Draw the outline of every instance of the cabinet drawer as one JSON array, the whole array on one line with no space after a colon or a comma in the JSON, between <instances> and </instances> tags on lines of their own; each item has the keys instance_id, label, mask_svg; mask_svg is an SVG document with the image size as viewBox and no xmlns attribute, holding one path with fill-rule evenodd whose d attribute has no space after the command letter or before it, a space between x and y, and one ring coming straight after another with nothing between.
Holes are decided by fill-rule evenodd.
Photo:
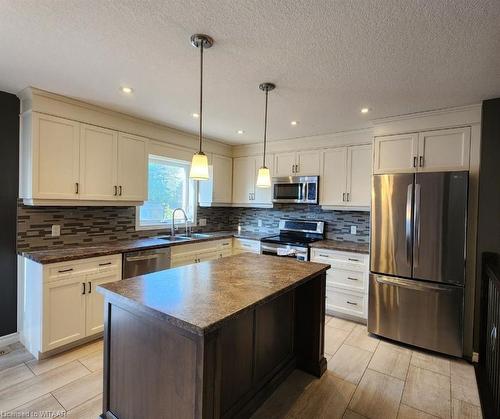
<instances>
[{"instance_id":1,"label":"cabinet drawer","mask_svg":"<svg viewBox=\"0 0 500 419\"><path fill-rule=\"evenodd\" d=\"M360 271L354 271L336 268L332 268L327 271L327 285L337 285L357 291L364 292L365 288L365 274Z\"/></svg>"},{"instance_id":2,"label":"cabinet drawer","mask_svg":"<svg viewBox=\"0 0 500 419\"><path fill-rule=\"evenodd\" d=\"M316 262L327 263L335 267L342 268L347 270L366 271L368 264L368 255L349 252L344 252L321 249L312 249L311 260Z\"/></svg>"},{"instance_id":3,"label":"cabinet drawer","mask_svg":"<svg viewBox=\"0 0 500 419\"><path fill-rule=\"evenodd\" d=\"M346 314L362 318L364 318L365 308L365 299L362 293L358 293L345 291L341 289L329 286L327 289L327 301L326 305L328 310L335 311Z\"/></svg>"},{"instance_id":4,"label":"cabinet drawer","mask_svg":"<svg viewBox=\"0 0 500 419\"><path fill-rule=\"evenodd\" d=\"M113 255L101 257L76 260L46 265L44 269L46 273L45 277L47 282L68 278L75 275L86 274L92 274L102 272L121 271L122 254L118 255Z\"/></svg>"},{"instance_id":5,"label":"cabinet drawer","mask_svg":"<svg viewBox=\"0 0 500 419\"><path fill-rule=\"evenodd\" d=\"M233 241L233 247L238 250L257 253L260 253L260 241L254 240L244 239L238 238L234 238Z\"/></svg>"}]
</instances>

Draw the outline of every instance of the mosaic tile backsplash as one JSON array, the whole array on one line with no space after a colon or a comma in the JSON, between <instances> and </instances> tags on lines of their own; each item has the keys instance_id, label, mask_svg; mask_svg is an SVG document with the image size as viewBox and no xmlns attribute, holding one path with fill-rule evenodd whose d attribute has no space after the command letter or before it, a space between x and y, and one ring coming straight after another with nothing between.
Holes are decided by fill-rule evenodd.
<instances>
[{"instance_id":1,"label":"mosaic tile backsplash","mask_svg":"<svg viewBox=\"0 0 500 419\"><path fill-rule=\"evenodd\" d=\"M151 230L135 231L136 207L36 207L24 206L20 200L18 207L18 251L53 249L59 247L126 239L144 238L167 233L169 230ZM195 230L205 232L225 230L236 230L239 224L243 230L255 232L274 233L278 231L278 222L280 218L310 219L326 221L328 238L360 242L369 242L369 213L353 211L323 211L318 205L288 205L276 205L271 209L239 208L216 207L212 208L198 208L198 219L206 218L208 224ZM53 223L61 226L61 234L58 238L50 236ZM357 235L350 235L350 229L354 224L357 228Z\"/></svg>"}]
</instances>

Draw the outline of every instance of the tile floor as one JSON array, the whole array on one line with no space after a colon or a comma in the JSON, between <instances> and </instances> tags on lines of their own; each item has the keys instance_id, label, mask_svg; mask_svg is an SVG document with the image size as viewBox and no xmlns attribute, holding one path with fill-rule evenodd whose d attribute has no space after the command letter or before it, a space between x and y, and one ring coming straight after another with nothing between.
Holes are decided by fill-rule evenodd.
<instances>
[{"instance_id":1,"label":"tile floor","mask_svg":"<svg viewBox=\"0 0 500 419\"><path fill-rule=\"evenodd\" d=\"M327 317L325 336L325 350L328 361L328 370L320 380L296 370L276 391L255 414L253 418L342 418L346 419L365 418L387 419L392 418L408 419L443 418L482 418L473 367L466 362L404 347L369 335L364 326L338 318ZM6 353L0 356L0 417L45 417L68 417L74 419L95 419L101 413L102 399L102 341L97 341L42 361L36 361L19 343L1 349Z\"/></svg>"}]
</instances>

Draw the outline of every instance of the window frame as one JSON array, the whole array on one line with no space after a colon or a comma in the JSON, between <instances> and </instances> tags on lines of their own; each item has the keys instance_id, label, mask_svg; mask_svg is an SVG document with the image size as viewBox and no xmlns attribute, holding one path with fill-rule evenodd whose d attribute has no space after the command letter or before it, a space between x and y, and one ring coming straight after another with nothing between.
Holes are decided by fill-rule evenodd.
<instances>
[{"instance_id":1,"label":"window frame","mask_svg":"<svg viewBox=\"0 0 500 419\"><path fill-rule=\"evenodd\" d=\"M167 222L154 224L141 224L140 213L141 206L136 206L135 229L136 231L147 230L151 230L170 229L172 226L172 221L168 220ZM187 194L193 193L193 215L191 221L190 219L187 224L189 228L197 225L197 211L199 198L198 195L198 182L189 179L189 170L188 172L188 189ZM149 174L149 163L151 159L170 162L177 165L190 167L191 162L154 154L148 154L148 176ZM186 223L180 223L180 222L175 225L184 227ZM149 182L148 184L148 197L149 195ZM192 189L190 186L192 183Z\"/></svg>"}]
</instances>

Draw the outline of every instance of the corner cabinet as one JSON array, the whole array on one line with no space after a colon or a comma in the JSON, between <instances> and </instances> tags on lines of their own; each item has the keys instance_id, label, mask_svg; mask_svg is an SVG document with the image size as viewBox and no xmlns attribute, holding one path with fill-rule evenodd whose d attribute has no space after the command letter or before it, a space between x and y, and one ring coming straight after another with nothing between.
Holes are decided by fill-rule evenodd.
<instances>
[{"instance_id":1,"label":"corner cabinet","mask_svg":"<svg viewBox=\"0 0 500 419\"><path fill-rule=\"evenodd\" d=\"M147 179L148 139L66 119L34 112L26 112L21 117L20 168L20 197L29 205L130 205L142 203L147 197Z\"/></svg>"},{"instance_id":2,"label":"corner cabinet","mask_svg":"<svg viewBox=\"0 0 500 419\"><path fill-rule=\"evenodd\" d=\"M233 161L231 157L221 156L223 155L212 154L211 160L211 164L209 164L209 181L199 181L199 205L203 207L218 206L231 206L232 201Z\"/></svg>"},{"instance_id":3,"label":"corner cabinet","mask_svg":"<svg viewBox=\"0 0 500 419\"><path fill-rule=\"evenodd\" d=\"M35 357L42 358L51 354L99 336L104 327L104 301L102 295L95 290L98 285L121 280L122 254L43 265L19 256L20 323L19 330L21 341Z\"/></svg>"},{"instance_id":4,"label":"corner cabinet","mask_svg":"<svg viewBox=\"0 0 500 419\"><path fill-rule=\"evenodd\" d=\"M371 145L358 145L360 146L339 147L322 151L322 157L323 175L320 179L320 205L327 207L334 207L337 209L350 209L357 208L369 210L371 198L371 171L372 149Z\"/></svg>"},{"instance_id":5,"label":"corner cabinet","mask_svg":"<svg viewBox=\"0 0 500 419\"><path fill-rule=\"evenodd\" d=\"M232 200L234 207L239 205L249 207L255 206L260 207L268 207L272 206L272 188L260 188L256 187L258 169L262 166L262 156L248 156L246 157L238 157L233 159L233 189ZM273 174L273 156L269 154L266 158L266 165Z\"/></svg>"},{"instance_id":6,"label":"corner cabinet","mask_svg":"<svg viewBox=\"0 0 500 419\"><path fill-rule=\"evenodd\" d=\"M439 171L469 170L470 139L471 133L470 127L462 127L460 128L446 129L406 134L375 137L374 143L373 166L373 174L426 172Z\"/></svg>"}]
</instances>

